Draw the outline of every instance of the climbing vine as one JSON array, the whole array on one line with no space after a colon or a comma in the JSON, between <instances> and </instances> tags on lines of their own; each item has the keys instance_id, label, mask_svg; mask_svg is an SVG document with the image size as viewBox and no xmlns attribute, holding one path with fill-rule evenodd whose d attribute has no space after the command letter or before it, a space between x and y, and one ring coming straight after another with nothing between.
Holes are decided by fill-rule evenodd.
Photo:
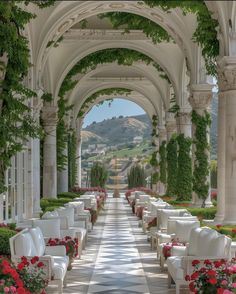
<instances>
[{"instance_id":1,"label":"climbing vine","mask_svg":"<svg viewBox=\"0 0 236 294\"><path fill-rule=\"evenodd\" d=\"M219 54L219 42L217 38L217 31L218 21L212 18L212 13L208 9L206 5L203 0L181 1L165 0L167 1L159 0L144 0L142 1L151 7L159 7L168 12L172 9L176 8L180 8L184 15L191 13L196 14L197 18L197 27L193 35L192 40L196 43L201 46L207 72L210 75L216 76L217 72L216 65L216 59Z\"/></svg>"},{"instance_id":2,"label":"climbing vine","mask_svg":"<svg viewBox=\"0 0 236 294\"><path fill-rule=\"evenodd\" d=\"M177 200L180 201L191 200L192 192L192 162L190 154L191 151L192 141L189 137L184 137L184 134L181 134L177 136L178 148L178 169L176 187L177 196Z\"/></svg>"},{"instance_id":3,"label":"climbing vine","mask_svg":"<svg viewBox=\"0 0 236 294\"><path fill-rule=\"evenodd\" d=\"M176 196L177 177L178 165L178 149L177 138L175 134L174 134L170 140L167 145L167 194L170 196Z\"/></svg>"},{"instance_id":4,"label":"climbing vine","mask_svg":"<svg viewBox=\"0 0 236 294\"><path fill-rule=\"evenodd\" d=\"M209 173L210 168L209 163L208 154L210 147L208 141L208 136L209 128L211 123L211 119L210 115L207 111L202 115L198 114L195 110L192 113L192 122L195 127L195 139L193 143L195 144L195 156L193 176L193 190L197 195L200 198L204 200L207 198L209 189L209 183L207 180Z\"/></svg>"},{"instance_id":5,"label":"climbing vine","mask_svg":"<svg viewBox=\"0 0 236 294\"><path fill-rule=\"evenodd\" d=\"M1 62L1 72L5 72L1 81L0 88L0 193L5 190L5 178L4 176L6 169L11 165L10 158L23 149L23 145L29 137L39 137L41 134L41 129L38 124L33 118L31 114L31 108L26 104L27 100L37 95L23 84L24 79L27 75L28 69L31 65L29 61L30 53L28 47L28 40L21 33L27 23L36 16L35 14L25 11L23 7L18 5L18 1L1 1L0 4L0 53L1 58L5 56L5 61ZM46 0L44 1L20 1L27 6L31 2L41 8L55 4L53 0Z\"/></svg>"},{"instance_id":6,"label":"climbing vine","mask_svg":"<svg viewBox=\"0 0 236 294\"><path fill-rule=\"evenodd\" d=\"M109 88L107 89L99 90L87 98L82 105L78 114L78 117L82 117L85 113L89 106L90 105L94 102L95 102L98 97L105 95L115 95L113 96L122 95L127 95L131 93L131 90L123 88ZM103 104L104 101L101 102L97 104Z\"/></svg>"},{"instance_id":7,"label":"climbing vine","mask_svg":"<svg viewBox=\"0 0 236 294\"><path fill-rule=\"evenodd\" d=\"M167 178L167 160L166 155L167 157L166 150L166 141L163 141L160 146L159 152L160 154L160 181L164 184L166 184Z\"/></svg>"},{"instance_id":8,"label":"climbing vine","mask_svg":"<svg viewBox=\"0 0 236 294\"><path fill-rule=\"evenodd\" d=\"M165 29L164 29L156 23L142 16L125 12L110 12L99 15L100 19L108 18L115 29L121 28L125 26L124 32L129 34L129 30L143 30L143 33L149 38L151 38L152 42L155 44L162 42L170 42L172 39Z\"/></svg>"},{"instance_id":9,"label":"climbing vine","mask_svg":"<svg viewBox=\"0 0 236 294\"><path fill-rule=\"evenodd\" d=\"M158 117L157 115L153 115L152 118L152 133L151 135L154 139L154 141L156 137L158 137L157 131L158 121ZM154 142L153 142L154 144L156 143Z\"/></svg>"},{"instance_id":10,"label":"climbing vine","mask_svg":"<svg viewBox=\"0 0 236 294\"><path fill-rule=\"evenodd\" d=\"M64 97L67 92L71 90L76 86L77 82L74 78L77 74L86 74L89 70L93 70L100 64L116 62L120 65L124 65L131 66L134 62L141 61L147 64L147 65L151 64L156 67L159 72L161 70L155 62L148 56L144 54L134 50L123 48L114 48L110 49L106 49L94 52L88 55L79 61L69 72L65 78L61 86L59 93L59 97Z\"/></svg>"},{"instance_id":11,"label":"climbing vine","mask_svg":"<svg viewBox=\"0 0 236 294\"><path fill-rule=\"evenodd\" d=\"M68 136L68 166L69 188L71 188L75 186L76 182L77 166L76 162L77 162L76 150L77 146L76 139L76 135L75 131L72 131Z\"/></svg>"},{"instance_id":12,"label":"climbing vine","mask_svg":"<svg viewBox=\"0 0 236 294\"><path fill-rule=\"evenodd\" d=\"M64 170L67 165L68 161L68 156L64 154L64 151L67 147L68 136L68 132L67 127L65 121L65 117L68 112L72 107L73 106L68 106L66 105L66 101L62 98L61 97L58 101L58 119L56 131L57 151L57 170L60 171Z\"/></svg>"}]
</instances>

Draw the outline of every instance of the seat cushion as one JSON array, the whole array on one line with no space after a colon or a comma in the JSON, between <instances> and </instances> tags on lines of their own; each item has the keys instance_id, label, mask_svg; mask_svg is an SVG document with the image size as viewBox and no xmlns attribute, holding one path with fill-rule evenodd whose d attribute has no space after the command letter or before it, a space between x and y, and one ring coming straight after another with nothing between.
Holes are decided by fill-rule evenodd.
<instances>
[{"instance_id":1,"label":"seat cushion","mask_svg":"<svg viewBox=\"0 0 236 294\"><path fill-rule=\"evenodd\" d=\"M56 279L63 280L66 274L68 265L69 263L69 258L67 256L63 257L59 256L53 256L54 263L52 268L52 272L54 279Z\"/></svg>"},{"instance_id":2,"label":"seat cushion","mask_svg":"<svg viewBox=\"0 0 236 294\"><path fill-rule=\"evenodd\" d=\"M211 241L215 239L216 238L218 234L215 230L208 228L204 228L199 234L197 241L197 246L196 255L199 256L208 256L209 251L209 247L211 243ZM212 253L211 256L213 256Z\"/></svg>"},{"instance_id":3,"label":"seat cushion","mask_svg":"<svg viewBox=\"0 0 236 294\"><path fill-rule=\"evenodd\" d=\"M224 257L225 255L225 236L220 234L218 234L210 240L209 245L207 249L208 249L206 253L207 255L205 256L209 256Z\"/></svg>"},{"instance_id":4,"label":"seat cushion","mask_svg":"<svg viewBox=\"0 0 236 294\"><path fill-rule=\"evenodd\" d=\"M44 238L42 232L39 227L35 227L37 228L33 228L29 229L29 232L33 240L37 253L38 256L42 256L44 254L45 250L45 243Z\"/></svg>"},{"instance_id":5,"label":"seat cushion","mask_svg":"<svg viewBox=\"0 0 236 294\"><path fill-rule=\"evenodd\" d=\"M34 227L39 227L41 230L44 237L49 238L59 238L61 237L60 232L60 219L52 218L51 219L47 219L35 220L33 222Z\"/></svg>"},{"instance_id":6,"label":"seat cushion","mask_svg":"<svg viewBox=\"0 0 236 294\"><path fill-rule=\"evenodd\" d=\"M20 234L15 238L14 243L15 253L17 257L26 256L34 256L38 255L32 238L30 233L29 232L25 232L25 233Z\"/></svg>"},{"instance_id":7,"label":"seat cushion","mask_svg":"<svg viewBox=\"0 0 236 294\"><path fill-rule=\"evenodd\" d=\"M188 255L195 256L197 253L197 243L199 235L199 234L202 230L202 228L198 228L191 230L191 231L189 239L188 254Z\"/></svg>"},{"instance_id":8,"label":"seat cushion","mask_svg":"<svg viewBox=\"0 0 236 294\"><path fill-rule=\"evenodd\" d=\"M186 216L188 217L182 216L172 216L168 217L167 229L167 233L170 234L171 234L176 232L176 221L179 220L185 220L187 221L192 220L190 221L196 220L196 221L198 220L196 216Z\"/></svg>"},{"instance_id":9,"label":"seat cushion","mask_svg":"<svg viewBox=\"0 0 236 294\"><path fill-rule=\"evenodd\" d=\"M168 270L170 274L174 280L183 280L184 278L184 271L182 267L181 268L182 262L182 257L176 256L171 256L173 257L169 257L166 262L168 267Z\"/></svg>"},{"instance_id":10,"label":"seat cushion","mask_svg":"<svg viewBox=\"0 0 236 294\"><path fill-rule=\"evenodd\" d=\"M59 215L60 216L67 217L68 219L68 223L69 227L74 225L74 207L60 207L62 208L58 208L57 211Z\"/></svg>"}]
</instances>

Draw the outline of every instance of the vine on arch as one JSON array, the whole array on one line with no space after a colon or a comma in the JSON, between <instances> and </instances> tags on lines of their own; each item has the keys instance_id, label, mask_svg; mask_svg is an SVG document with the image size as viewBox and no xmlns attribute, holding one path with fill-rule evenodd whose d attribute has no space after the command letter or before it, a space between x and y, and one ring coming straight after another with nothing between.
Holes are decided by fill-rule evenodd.
<instances>
[{"instance_id":1,"label":"vine on arch","mask_svg":"<svg viewBox=\"0 0 236 294\"><path fill-rule=\"evenodd\" d=\"M208 9L206 5L203 0L182 1L178 1L166 0L167 1L159 0L143 0L144 3L151 7L159 7L168 12L172 9L176 8L180 8L184 15L191 13L196 14L197 18L197 27L193 35L192 40L201 46L207 72L210 75L217 76L216 59L219 54L219 42L217 38L217 31L218 21L212 18L212 13Z\"/></svg>"},{"instance_id":2,"label":"vine on arch","mask_svg":"<svg viewBox=\"0 0 236 294\"><path fill-rule=\"evenodd\" d=\"M160 146L159 152L160 154L160 181L164 184L166 184L167 178L167 158L166 145L166 141L163 141Z\"/></svg>"},{"instance_id":3,"label":"vine on arch","mask_svg":"<svg viewBox=\"0 0 236 294\"><path fill-rule=\"evenodd\" d=\"M69 72L65 78L61 86L59 93L59 97L64 97L67 92L71 90L76 86L77 82L74 78L77 74L85 74L90 70L94 70L100 64L116 62L121 65L131 66L134 62L141 61L148 65L151 64L163 75L163 71L157 63L155 62L148 56L135 50L123 48L113 48L111 49L106 49L94 52L86 56L79 61Z\"/></svg>"},{"instance_id":4,"label":"vine on arch","mask_svg":"<svg viewBox=\"0 0 236 294\"><path fill-rule=\"evenodd\" d=\"M5 62L1 62L1 72L5 71L5 75L1 81L0 88L0 193L6 189L4 176L6 169L11 165L10 158L23 149L23 145L29 137L38 137L42 134L41 129L38 124L33 118L31 113L31 109L25 102L37 95L23 84L24 80L28 73L28 70L31 65L29 61L30 55L27 38L22 35L22 31L27 23L37 15L24 10L23 6L19 6L17 1L0 1L0 13L1 17L0 28L0 57L6 56ZM22 1L22 4L27 5L30 3L37 5L40 9L54 4L55 0L46 0L44 1Z\"/></svg>"},{"instance_id":5,"label":"vine on arch","mask_svg":"<svg viewBox=\"0 0 236 294\"><path fill-rule=\"evenodd\" d=\"M123 88L110 88L106 89L103 89L96 92L87 98L82 105L79 111L78 116L78 117L82 117L85 113L90 104L96 101L97 98L104 95L127 95L131 93L131 90ZM100 105L104 103L104 100L97 104Z\"/></svg>"},{"instance_id":6,"label":"vine on arch","mask_svg":"<svg viewBox=\"0 0 236 294\"><path fill-rule=\"evenodd\" d=\"M193 191L196 193L198 197L204 200L207 198L209 189L209 182L206 181L209 175L210 166L207 152L208 153L210 148L207 137L209 129L211 122L211 118L209 113L206 110L203 116L194 111L192 113L192 122L195 126L195 139L193 143L195 144L195 156L193 176ZM203 204L204 206L204 201Z\"/></svg>"}]
</instances>

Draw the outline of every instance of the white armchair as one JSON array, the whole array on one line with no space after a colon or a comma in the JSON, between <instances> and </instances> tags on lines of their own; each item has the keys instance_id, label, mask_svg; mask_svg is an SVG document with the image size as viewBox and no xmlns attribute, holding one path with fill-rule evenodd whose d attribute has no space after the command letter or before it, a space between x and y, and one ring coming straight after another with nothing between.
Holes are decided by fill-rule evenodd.
<instances>
[{"instance_id":1,"label":"white armchair","mask_svg":"<svg viewBox=\"0 0 236 294\"><path fill-rule=\"evenodd\" d=\"M197 220L176 220L175 223L175 233L170 235L162 236L159 237L159 242L161 243L157 246L158 248L158 252L160 256L160 262L161 270L164 270L165 258L163 251L164 245L165 247L169 241L170 243L173 238L177 240L181 243L185 243L189 242L190 234L192 230L192 229L199 228L201 223ZM161 242L164 241L164 243Z\"/></svg>"},{"instance_id":2,"label":"white armchair","mask_svg":"<svg viewBox=\"0 0 236 294\"><path fill-rule=\"evenodd\" d=\"M197 228L192 230L190 234L189 245L185 248L181 248L181 250L177 247L173 247L172 250L173 250L171 254L172 256L167 259L168 273L168 282L170 287L172 279L174 280L176 287L176 294L179 294L181 285L187 285L185 278L186 275L191 275L193 271L192 262L195 258L203 263L205 259L213 260L224 259L230 259L231 239L224 235L219 234L219 233L212 229L204 227L206 228ZM172 255L176 253L176 256ZM184 256L180 255L184 254Z\"/></svg>"},{"instance_id":3,"label":"white armchair","mask_svg":"<svg viewBox=\"0 0 236 294\"><path fill-rule=\"evenodd\" d=\"M69 263L69 259L66 255L66 250L65 246L60 246L50 247L45 245L44 238L40 228L36 227L38 228L25 229L14 236L10 240L11 258L14 263L20 262L22 256L25 256L27 258L31 258L34 256L38 256L40 261L42 261L46 266L44 270L47 278L51 284L56 284L58 287L58 293L62 294L63 285L63 281L65 285L67 269Z\"/></svg>"}]
</instances>

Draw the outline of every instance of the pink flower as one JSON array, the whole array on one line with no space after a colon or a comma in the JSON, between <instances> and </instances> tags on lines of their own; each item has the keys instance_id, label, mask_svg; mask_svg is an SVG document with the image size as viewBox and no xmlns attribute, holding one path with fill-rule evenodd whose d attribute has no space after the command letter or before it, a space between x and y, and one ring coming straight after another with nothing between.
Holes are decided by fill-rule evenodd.
<instances>
[{"instance_id":1,"label":"pink flower","mask_svg":"<svg viewBox=\"0 0 236 294\"><path fill-rule=\"evenodd\" d=\"M226 289L227 290L224 290L223 294L235 294L233 292Z\"/></svg>"},{"instance_id":2,"label":"pink flower","mask_svg":"<svg viewBox=\"0 0 236 294\"><path fill-rule=\"evenodd\" d=\"M10 289L12 293L16 293L16 287L12 286L10 286Z\"/></svg>"},{"instance_id":3,"label":"pink flower","mask_svg":"<svg viewBox=\"0 0 236 294\"><path fill-rule=\"evenodd\" d=\"M235 288L236 288L236 283L232 283L232 287Z\"/></svg>"},{"instance_id":4,"label":"pink flower","mask_svg":"<svg viewBox=\"0 0 236 294\"><path fill-rule=\"evenodd\" d=\"M228 281L226 280L224 280L220 283L223 285L227 285L228 283Z\"/></svg>"},{"instance_id":5,"label":"pink flower","mask_svg":"<svg viewBox=\"0 0 236 294\"><path fill-rule=\"evenodd\" d=\"M4 287L4 293L6 293L10 292L10 288L8 287Z\"/></svg>"}]
</instances>

